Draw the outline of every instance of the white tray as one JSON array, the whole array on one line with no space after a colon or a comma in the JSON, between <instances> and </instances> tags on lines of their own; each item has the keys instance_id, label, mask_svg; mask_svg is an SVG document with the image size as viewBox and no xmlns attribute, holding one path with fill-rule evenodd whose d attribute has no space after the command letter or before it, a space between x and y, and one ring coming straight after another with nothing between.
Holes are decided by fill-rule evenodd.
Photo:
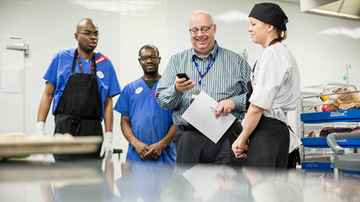
<instances>
[{"instance_id":1,"label":"white tray","mask_svg":"<svg viewBox=\"0 0 360 202\"><path fill-rule=\"evenodd\" d=\"M95 152L99 147L102 141L102 137L98 136L87 136L85 137L74 137L73 140L61 140L39 141L30 141L12 142L14 143L6 142L0 143L0 156L21 156L33 154L43 154L47 153L56 154L71 154L90 153Z\"/></svg>"}]
</instances>

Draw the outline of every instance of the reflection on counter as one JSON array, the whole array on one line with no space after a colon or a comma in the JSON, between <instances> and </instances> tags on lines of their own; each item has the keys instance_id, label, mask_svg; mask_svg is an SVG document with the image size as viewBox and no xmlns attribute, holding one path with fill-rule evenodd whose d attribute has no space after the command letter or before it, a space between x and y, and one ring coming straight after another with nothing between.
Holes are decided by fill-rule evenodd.
<instances>
[{"instance_id":1,"label":"reflection on counter","mask_svg":"<svg viewBox=\"0 0 360 202\"><path fill-rule=\"evenodd\" d=\"M246 167L231 167L223 165L215 165L199 164L187 167L161 166L149 163L126 164L122 165L122 176L114 181L113 174L114 170L109 165L105 172L99 168L99 161L89 161L73 163L48 163L32 161L0 162L0 201L105 201L138 202L222 202L245 201L287 201L297 202L308 201L324 201L328 202L335 201L360 201L360 176L347 174L342 182L335 182L332 174L305 172L293 169L285 171L263 170ZM20 188L30 186L34 188L28 189ZM40 194L34 193L36 189Z\"/></svg>"}]
</instances>

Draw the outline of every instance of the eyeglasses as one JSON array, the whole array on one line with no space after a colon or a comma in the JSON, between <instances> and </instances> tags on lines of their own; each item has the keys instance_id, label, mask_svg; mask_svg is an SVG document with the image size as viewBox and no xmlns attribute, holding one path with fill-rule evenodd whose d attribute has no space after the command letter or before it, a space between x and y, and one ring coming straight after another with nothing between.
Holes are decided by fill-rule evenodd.
<instances>
[{"instance_id":1,"label":"eyeglasses","mask_svg":"<svg viewBox=\"0 0 360 202\"><path fill-rule=\"evenodd\" d=\"M94 35L94 37L98 37L99 35L99 33L97 32L84 31L82 32L76 32L79 33L84 34L85 36L92 37L90 36Z\"/></svg>"},{"instance_id":2,"label":"eyeglasses","mask_svg":"<svg viewBox=\"0 0 360 202\"><path fill-rule=\"evenodd\" d=\"M195 28L189 29L189 30L192 35L194 35L198 34L201 29L202 34L203 33L208 33L211 28L213 25L209 26L211 27L207 27L200 29Z\"/></svg>"},{"instance_id":3,"label":"eyeglasses","mask_svg":"<svg viewBox=\"0 0 360 202\"><path fill-rule=\"evenodd\" d=\"M150 55L152 56L140 56L139 59L143 61L147 61L150 57L152 61L153 60L159 59L158 58L158 56L154 55Z\"/></svg>"}]
</instances>

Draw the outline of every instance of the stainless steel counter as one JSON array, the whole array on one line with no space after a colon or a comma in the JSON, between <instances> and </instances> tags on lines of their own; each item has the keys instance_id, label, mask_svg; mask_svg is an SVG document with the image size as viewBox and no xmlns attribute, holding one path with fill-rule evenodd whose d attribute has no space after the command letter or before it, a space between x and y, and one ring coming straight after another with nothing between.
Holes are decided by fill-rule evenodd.
<instances>
[{"instance_id":1,"label":"stainless steel counter","mask_svg":"<svg viewBox=\"0 0 360 202\"><path fill-rule=\"evenodd\" d=\"M0 162L0 202L35 201L126 201L135 202L139 201L148 202L158 201L167 202L205 202L260 201L296 201L336 202L349 201L360 201L360 177L356 175L345 175L343 182L335 182L333 174L303 172L298 170L284 171L273 171L248 168L221 166L199 165L184 167L159 166L151 164L135 164L129 165L127 170L123 169L123 176L113 181L111 172L115 170L109 169L104 173L99 167L102 162L94 161L71 163L49 163L22 161L15 162Z\"/></svg>"}]
</instances>

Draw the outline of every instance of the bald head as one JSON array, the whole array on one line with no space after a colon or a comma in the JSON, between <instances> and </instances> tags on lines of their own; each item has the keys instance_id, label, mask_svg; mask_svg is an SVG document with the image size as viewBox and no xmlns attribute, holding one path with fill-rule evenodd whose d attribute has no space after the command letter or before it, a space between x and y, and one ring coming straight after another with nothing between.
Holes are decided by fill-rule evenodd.
<instances>
[{"instance_id":1,"label":"bald head","mask_svg":"<svg viewBox=\"0 0 360 202\"><path fill-rule=\"evenodd\" d=\"M210 14L209 14L205 11L199 10L201 11L196 11L191 17L189 23L190 39L193 46L199 57L206 57L213 49L215 45L215 35L217 26L214 23L212 18Z\"/></svg>"},{"instance_id":2,"label":"bald head","mask_svg":"<svg viewBox=\"0 0 360 202\"><path fill-rule=\"evenodd\" d=\"M92 19L88 18L83 18L85 19L80 20L77 25L76 30L78 32L83 30L86 25L91 24L97 29L97 25L96 24Z\"/></svg>"},{"instance_id":3,"label":"bald head","mask_svg":"<svg viewBox=\"0 0 360 202\"><path fill-rule=\"evenodd\" d=\"M213 24L213 20L210 14L209 15L206 11L200 10L198 11L197 11L192 15L190 19L189 25L190 29L192 27L192 23L193 23L200 20L202 21L206 21L211 24Z\"/></svg>"}]
</instances>

